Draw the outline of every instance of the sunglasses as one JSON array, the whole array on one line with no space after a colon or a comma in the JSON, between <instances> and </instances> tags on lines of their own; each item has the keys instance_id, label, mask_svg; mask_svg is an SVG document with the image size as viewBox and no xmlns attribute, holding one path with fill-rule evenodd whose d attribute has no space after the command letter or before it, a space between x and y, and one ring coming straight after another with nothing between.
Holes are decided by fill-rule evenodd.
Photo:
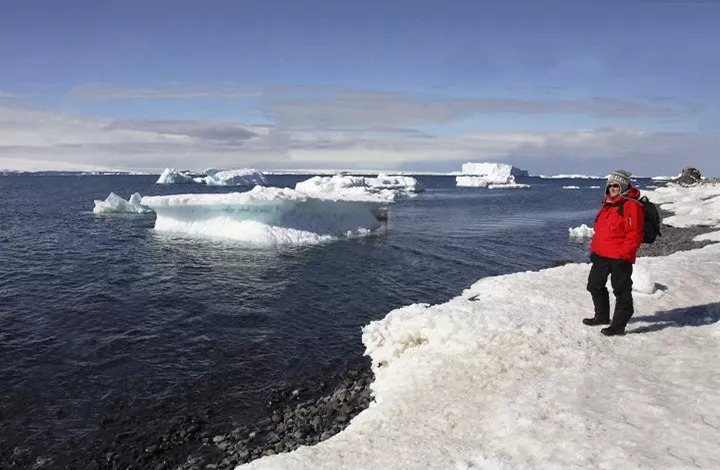
<instances>
[{"instance_id":1,"label":"sunglasses","mask_svg":"<svg viewBox=\"0 0 720 470\"><path fill-rule=\"evenodd\" d=\"M620 188L620 185L618 184L609 184L608 187L611 188L615 187L616 188Z\"/></svg>"}]
</instances>

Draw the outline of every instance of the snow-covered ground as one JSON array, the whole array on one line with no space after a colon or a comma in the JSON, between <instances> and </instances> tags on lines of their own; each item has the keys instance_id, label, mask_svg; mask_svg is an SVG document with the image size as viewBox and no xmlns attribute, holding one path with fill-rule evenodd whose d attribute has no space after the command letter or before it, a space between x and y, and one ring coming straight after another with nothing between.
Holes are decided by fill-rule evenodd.
<instances>
[{"instance_id":1,"label":"snow-covered ground","mask_svg":"<svg viewBox=\"0 0 720 470\"><path fill-rule=\"evenodd\" d=\"M585 286L590 264L570 264L557 268L484 278L445 305L416 304L395 310L363 329L362 339L377 375L372 387L377 403L358 415L343 432L315 446L257 460L241 468L262 469L396 469L419 468L446 469L493 468L720 468L720 317L720 243L663 257L639 258L635 268L635 314L624 337L604 337L597 329L583 325L580 318L592 315L592 303ZM720 208L720 186L697 188L679 188L647 194L651 200L663 201L682 211L674 222L685 226L707 222L706 212ZM690 214L692 204L705 206L703 213Z\"/></svg>"},{"instance_id":2,"label":"snow-covered ground","mask_svg":"<svg viewBox=\"0 0 720 470\"><path fill-rule=\"evenodd\" d=\"M120 213L133 214L141 214L154 212L150 208L142 205L141 202L142 196L136 192L127 200L116 194L111 192L105 200L95 200L93 212L97 214L116 214Z\"/></svg>"},{"instance_id":3,"label":"snow-covered ground","mask_svg":"<svg viewBox=\"0 0 720 470\"><path fill-rule=\"evenodd\" d=\"M382 226L375 215L379 204L371 202L343 201L314 198L289 188L270 188L257 186L250 191L242 193L214 194L189 194L142 197L142 204L151 208L157 213L155 229L162 232L170 232L205 238L220 238L231 239L257 246L295 245L314 244L345 238L367 235Z\"/></svg>"}]
</instances>

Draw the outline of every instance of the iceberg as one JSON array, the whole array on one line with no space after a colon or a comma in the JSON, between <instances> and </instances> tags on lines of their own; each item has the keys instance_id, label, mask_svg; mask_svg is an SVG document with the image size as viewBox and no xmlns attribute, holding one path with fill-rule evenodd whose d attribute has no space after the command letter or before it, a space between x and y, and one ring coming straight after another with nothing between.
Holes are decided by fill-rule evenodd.
<instances>
[{"instance_id":1,"label":"iceberg","mask_svg":"<svg viewBox=\"0 0 720 470\"><path fill-rule=\"evenodd\" d=\"M335 175L331 177L323 176L315 176L296 184L295 190L306 194L325 199L390 203L410 197L424 189L416 179L411 177L396 176L390 177L381 174L376 178L371 178L359 176Z\"/></svg>"},{"instance_id":2,"label":"iceberg","mask_svg":"<svg viewBox=\"0 0 720 470\"><path fill-rule=\"evenodd\" d=\"M94 214L116 214L120 213L137 214L153 213L152 209L141 204L142 196L137 192L131 195L128 201L124 199L113 192L112 191L105 200L95 200L94 202L95 206L93 210Z\"/></svg>"},{"instance_id":3,"label":"iceberg","mask_svg":"<svg viewBox=\"0 0 720 470\"><path fill-rule=\"evenodd\" d=\"M156 184L186 184L195 182L192 175L188 172L180 172L172 168L166 168L160 176L156 182Z\"/></svg>"},{"instance_id":4,"label":"iceberg","mask_svg":"<svg viewBox=\"0 0 720 470\"><path fill-rule=\"evenodd\" d=\"M591 238L594 234L594 229L591 227L589 227L585 224L581 224L581 226L573 228L568 229L570 238L576 238L580 239L585 238Z\"/></svg>"},{"instance_id":5,"label":"iceberg","mask_svg":"<svg viewBox=\"0 0 720 470\"><path fill-rule=\"evenodd\" d=\"M218 171L210 168L211 172L205 171L206 176L198 179L209 186L245 186L266 185L267 181L262 173L253 169L223 170Z\"/></svg>"},{"instance_id":6,"label":"iceberg","mask_svg":"<svg viewBox=\"0 0 720 470\"><path fill-rule=\"evenodd\" d=\"M257 186L248 192L220 194L188 194L142 197L142 204L151 208L158 214L154 229L160 232L169 232L204 238L218 238L231 239L254 246L300 245L315 244L346 238L366 236L382 226L374 213L377 204L370 202L322 199L315 198L289 188L272 188Z\"/></svg>"},{"instance_id":7,"label":"iceberg","mask_svg":"<svg viewBox=\"0 0 720 470\"><path fill-rule=\"evenodd\" d=\"M462 175L456 176L456 185L459 187L481 187L493 189L502 188L528 188L530 185L516 183L513 169L518 170L518 169L508 164L490 163L467 163L462 165Z\"/></svg>"},{"instance_id":8,"label":"iceberg","mask_svg":"<svg viewBox=\"0 0 720 470\"><path fill-rule=\"evenodd\" d=\"M208 168L199 176L188 171L179 171L170 168L166 168L157 180L156 184L185 184L192 183L205 184L209 186L245 186L266 185L267 181L262 173L254 169L219 170L214 168Z\"/></svg>"},{"instance_id":9,"label":"iceberg","mask_svg":"<svg viewBox=\"0 0 720 470\"><path fill-rule=\"evenodd\" d=\"M462 165L461 170L463 175L488 175L498 171L499 166L503 168L503 173L505 167L509 167L509 171L512 176L516 176L525 177L529 176L527 171L507 164L491 163L481 163L469 162Z\"/></svg>"},{"instance_id":10,"label":"iceberg","mask_svg":"<svg viewBox=\"0 0 720 470\"><path fill-rule=\"evenodd\" d=\"M578 186L573 185L569 185L567 186L562 186L562 189L573 190L577 190L581 188Z\"/></svg>"}]
</instances>

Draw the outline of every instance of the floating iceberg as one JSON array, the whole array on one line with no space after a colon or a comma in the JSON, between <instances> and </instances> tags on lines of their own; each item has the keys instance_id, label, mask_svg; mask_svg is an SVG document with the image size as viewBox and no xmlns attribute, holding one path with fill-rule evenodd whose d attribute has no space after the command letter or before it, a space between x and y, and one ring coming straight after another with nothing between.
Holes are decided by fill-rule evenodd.
<instances>
[{"instance_id":1,"label":"floating iceberg","mask_svg":"<svg viewBox=\"0 0 720 470\"><path fill-rule=\"evenodd\" d=\"M586 224L582 224L581 226L573 228L568 229L570 238L591 238L594 234L594 230L592 227L588 227Z\"/></svg>"},{"instance_id":2,"label":"floating iceberg","mask_svg":"<svg viewBox=\"0 0 720 470\"><path fill-rule=\"evenodd\" d=\"M143 197L142 204L152 208L157 214L155 229L159 231L177 233L206 238L226 238L257 246L296 245L315 244L345 238L368 235L382 225L374 214L377 205L371 202L343 201L315 198L289 188L269 188L257 186L250 191L242 193L216 194L189 194Z\"/></svg>"},{"instance_id":3,"label":"floating iceberg","mask_svg":"<svg viewBox=\"0 0 720 470\"><path fill-rule=\"evenodd\" d=\"M126 200L112 192L111 192L105 200L94 200L95 205L93 212L96 214L129 213L141 214L153 212L152 209L141 204L141 195L137 192L131 195L130 200Z\"/></svg>"},{"instance_id":4,"label":"floating iceberg","mask_svg":"<svg viewBox=\"0 0 720 470\"><path fill-rule=\"evenodd\" d=\"M323 199L388 203L394 202L411 196L415 193L423 190L422 186L412 177L395 176L391 177L382 174L375 178L357 176L335 175L331 177L316 176L304 181L297 183L295 189L300 192Z\"/></svg>"},{"instance_id":5,"label":"floating iceberg","mask_svg":"<svg viewBox=\"0 0 720 470\"><path fill-rule=\"evenodd\" d=\"M157 180L156 184L186 184L195 182L192 175L188 172L180 172L172 168L166 168Z\"/></svg>"},{"instance_id":6,"label":"floating iceberg","mask_svg":"<svg viewBox=\"0 0 720 470\"><path fill-rule=\"evenodd\" d=\"M199 178L200 182L207 184L209 186L243 186L266 185L267 181L262 173L253 169L223 170L218 171L213 169L211 173L206 172L206 176Z\"/></svg>"},{"instance_id":7,"label":"floating iceberg","mask_svg":"<svg viewBox=\"0 0 720 470\"><path fill-rule=\"evenodd\" d=\"M174 169L166 168L157 181L157 184L183 184L194 183L205 184L209 186L243 186L266 185L267 181L262 173L254 169L220 170L212 168L206 169L202 175L195 175L190 172L186 171L181 172Z\"/></svg>"},{"instance_id":8,"label":"floating iceberg","mask_svg":"<svg viewBox=\"0 0 720 470\"><path fill-rule=\"evenodd\" d=\"M462 165L462 175L456 176L456 185L459 187L484 187L494 189L501 188L528 188L529 185L515 183L514 170L522 171L508 164L490 163L467 163Z\"/></svg>"},{"instance_id":9,"label":"floating iceberg","mask_svg":"<svg viewBox=\"0 0 720 470\"><path fill-rule=\"evenodd\" d=\"M577 190L581 188L578 186L573 185L569 185L567 186L562 186L563 189L573 190Z\"/></svg>"},{"instance_id":10,"label":"floating iceberg","mask_svg":"<svg viewBox=\"0 0 720 470\"><path fill-rule=\"evenodd\" d=\"M462 174L467 175L474 175L478 176L492 174L498 170L498 167L509 167L510 174L513 176L528 177L528 171L520 169L511 165L494 163L481 163L469 162L462 165Z\"/></svg>"}]
</instances>

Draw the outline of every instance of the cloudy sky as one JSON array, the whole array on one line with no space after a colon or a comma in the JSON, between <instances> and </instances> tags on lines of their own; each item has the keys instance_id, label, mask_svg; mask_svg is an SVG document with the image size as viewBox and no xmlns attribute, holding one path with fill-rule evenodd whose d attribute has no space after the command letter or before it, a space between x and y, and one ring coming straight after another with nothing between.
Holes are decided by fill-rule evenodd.
<instances>
[{"instance_id":1,"label":"cloudy sky","mask_svg":"<svg viewBox=\"0 0 720 470\"><path fill-rule=\"evenodd\" d=\"M509 162L535 173L605 173L620 166L642 175L675 174L684 166L695 165L705 174L720 175L720 1L716 0L429 1L421 0L309 0L135 1L38 0L4 3L0 22L0 168L106 168L152 170L167 168L356 168L453 171L464 161Z\"/></svg>"}]
</instances>

